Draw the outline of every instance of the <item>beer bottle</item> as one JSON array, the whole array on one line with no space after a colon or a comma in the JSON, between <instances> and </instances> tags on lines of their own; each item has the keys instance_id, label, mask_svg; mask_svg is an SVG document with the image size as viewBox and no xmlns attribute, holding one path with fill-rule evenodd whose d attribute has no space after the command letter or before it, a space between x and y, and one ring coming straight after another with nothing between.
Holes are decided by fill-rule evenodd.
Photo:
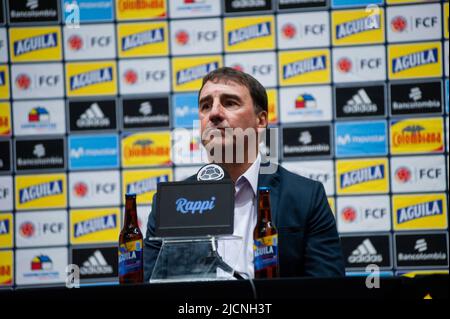
<instances>
[{"instance_id":1,"label":"beer bottle","mask_svg":"<svg viewBox=\"0 0 450 319\"><path fill-rule=\"evenodd\" d=\"M143 283L143 237L138 225L137 211L136 206L136 194L126 194L124 225L120 233L119 240L119 280L120 284L133 283Z\"/></svg>"},{"instance_id":2,"label":"beer bottle","mask_svg":"<svg viewBox=\"0 0 450 319\"><path fill-rule=\"evenodd\" d=\"M273 226L270 205L270 187L259 187L259 193L257 217L257 222L253 232L254 242L254 268L255 278L270 278L279 277L278 246L278 235L274 224Z\"/></svg>"}]
</instances>

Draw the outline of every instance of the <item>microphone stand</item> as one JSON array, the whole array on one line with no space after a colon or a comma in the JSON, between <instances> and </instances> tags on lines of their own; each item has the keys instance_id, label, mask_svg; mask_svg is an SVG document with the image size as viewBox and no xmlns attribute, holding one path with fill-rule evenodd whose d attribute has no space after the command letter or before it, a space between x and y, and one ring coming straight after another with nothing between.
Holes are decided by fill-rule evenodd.
<instances>
[{"instance_id":1,"label":"microphone stand","mask_svg":"<svg viewBox=\"0 0 450 319\"><path fill-rule=\"evenodd\" d=\"M240 279L240 280L245 279L242 275L240 275L238 271L234 270L231 266L226 263L219 254L217 250L216 241L215 236L211 237L211 248L208 253L208 256L205 257L205 260L213 261L215 264L216 268L220 268L224 271L232 273L233 278Z\"/></svg>"}]
</instances>

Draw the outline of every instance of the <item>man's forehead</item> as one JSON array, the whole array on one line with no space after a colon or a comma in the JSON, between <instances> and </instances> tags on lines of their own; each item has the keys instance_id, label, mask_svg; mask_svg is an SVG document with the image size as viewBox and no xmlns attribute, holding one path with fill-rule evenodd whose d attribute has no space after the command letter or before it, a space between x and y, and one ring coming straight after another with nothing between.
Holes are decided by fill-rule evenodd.
<instances>
[{"instance_id":1,"label":"man's forehead","mask_svg":"<svg viewBox=\"0 0 450 319\"><path fill-rule=\"evenodd\" d=\"M201 91L199 96L200 98L206 95L209 95L214 92L228 94L235 94L241 91L244 95L245 93L249 94L247 87L239 82L228 79L218 79L218 80L206 82Z\"/></svg>"}]
</instances>

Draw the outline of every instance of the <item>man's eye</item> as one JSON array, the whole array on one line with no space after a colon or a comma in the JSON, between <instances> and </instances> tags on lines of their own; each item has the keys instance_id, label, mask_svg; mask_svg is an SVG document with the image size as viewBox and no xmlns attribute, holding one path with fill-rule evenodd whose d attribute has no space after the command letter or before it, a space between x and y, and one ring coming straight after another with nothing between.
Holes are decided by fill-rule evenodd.
<instances>
[{"instance_id":1,"label":"man's eye","mask_svg":"<svg viewBox=\"0 0 450 319\"><path fill-rule=\"evenodd\" d=\"M229 100L225 101L224 105L227 106L232 106L237 105L237 102L234 100Z\"/></svg>"},{"instance_id":2,"label":"man's eye","mask_svg":"<svg viewBox=\"0 0 450 319\"><path fill-rule=\"evenodd\" d=\"M207 103L203 104L200 106L201 111L202 110L205 110L209 108L209 104L205 104Z\"/></svg>"}]
</instances>

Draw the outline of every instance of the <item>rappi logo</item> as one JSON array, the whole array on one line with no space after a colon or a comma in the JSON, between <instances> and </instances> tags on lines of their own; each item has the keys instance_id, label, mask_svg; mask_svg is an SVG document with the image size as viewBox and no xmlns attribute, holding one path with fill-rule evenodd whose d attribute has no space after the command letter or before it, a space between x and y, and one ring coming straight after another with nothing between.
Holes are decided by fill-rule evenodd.
<instances>
[{"instance_id":1,"label":"rappi logo","mask_svg":"<svg viewBox=\"0 0 450 319\"><path fill-rule=\"evenodd\" d=\"M15 83L18 88L22 90L28 90L30 87L32 82L30 77L26 74L22 73L17 76L15 80Z\"/></svg>"},{"instance_id":2,"label":"rappi logo","mask_svg":"<svg viewBox=\"0 0 450 319\"><path fill-rule=\"evenodd\" d=\"M87 184L83 182L77 182L73 187L73 193L79 198L84 198L87 194L89 190L89 189Z\"/></svg>"},{"instance_id":3,"label":"rappi logo","mask_svg":"<svg viewBox=\"0 0 450 319\"><path fill-rule=\"evenodd\" d=\"M179 30L175 35L176 43L182 46L186 45L189 41L189 34L187 31L183 30Z\"/></svg>"},{"instance_id":4,"label":"rappi logo","mask_svg":"<svg viewBox=\"0 0 450 319\"><path fill-rule=\"evenodd\" d=\"M293 24L289 23L287 24L285 24L282 28L282 33L283 37L287 39L291 39L294 38L297 32L297 30L295 26Z\"/></svg>"},{"instance_id":5,"label":"rappi logo","mask_svg":"<svg viewBox=\"0 0 450 319\"><path fill-rule=\"evenodd\" d=\"M68 40L69 48L73 51L78 51L82 49L84 44L83 41L82 37L81 37L78 35L72 35Z\"/></svg>"},{"instance_id":6,"label":"rappi logo","mask_svg":"<svg viewBox=\"0 0 450 319\"><path fill-rule=\"evenodd\" d=\"M341 216L342 214L342 220L348 223L351 223L355 221L357 217L357 213L355 209L352 207L345 207L342 211Z\"/></svg>"},{"instance_id":7,"label":"rappi logo","mask_svg":"<svg viewBox=\"0 0 450 319\"><path fill-rule=\"evenodd\" d=\"M395 16L391 21L391 29L395 32L403 32L407 27L407 20L402 16Z\"/></svg>"},{"instance_id":8,"label":"rappi logo","mask_svg":"<svg viewBox=\"0 0 450 319\"><path fill-rule=\"evenodd\" d=\"M21 224L19 228L20 235L25 238L29 238L33 237L36 232L36 228L34 224L31 222L25 222Z\"/></svg>"},{"instance_id":9,"label":"rappi logo","mask_svg":"<svg viewBox=\"0 0 450 319\"><path fill-rule=\"evenodd\" d=\"M138 81L138 74L135 70L131 69L129 69L125 71L123 77L124 82L129 85L133 85L137 83Z\"/></svg>"},{"instance_id":10,"label":"rappi logo","mask_svg":"<svg viewBox=\"0 0 450 319\"><path fill-rule=\"evenodd\" d=\"M343 57L337 61L337 69L342 73L348 73L352 70L353 64L352 66L352 62L349 58Z\"/></svg>"},{"instance_id":11,"label":"rappi logo","mask_svg":"<svg viewBox=\"0 0 450 319\"><path fill-rule=\"evenodd\" d=\"M412 176L412 173L409 168L405 167L399 167L395 172L395 179L400 183L404 184L410 181Z\"/></svg>"}]
</instances>

